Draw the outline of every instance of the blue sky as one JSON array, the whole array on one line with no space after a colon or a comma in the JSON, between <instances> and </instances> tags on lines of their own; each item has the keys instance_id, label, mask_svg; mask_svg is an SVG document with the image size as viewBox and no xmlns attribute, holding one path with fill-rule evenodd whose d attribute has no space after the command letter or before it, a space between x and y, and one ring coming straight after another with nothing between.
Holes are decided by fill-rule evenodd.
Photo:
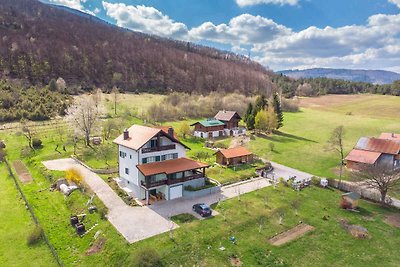
<instances>
[{"instance_id":1,"label":"blue sky","mask_svg":"<svg viewBox=\"0 0 400 267\"><path fill-rule=\"evenodd\" d=\"M42 0L50 3L68 6L92 14L117 25L137 31L159 35L164 37L199 43L247 55L250 54L253 59L274 70L317 67L383 69L400 72L400 0L337 0L333 1L321 0Z\"/></svg>"}]
</instances>

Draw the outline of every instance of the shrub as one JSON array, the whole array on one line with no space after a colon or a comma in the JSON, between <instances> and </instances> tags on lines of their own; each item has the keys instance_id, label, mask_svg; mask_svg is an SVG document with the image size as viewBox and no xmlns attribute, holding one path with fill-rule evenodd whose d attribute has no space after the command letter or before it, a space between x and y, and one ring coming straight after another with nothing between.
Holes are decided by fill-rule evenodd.
<instances>
[{"instance_id":1,"label":"shrub","mask_svg":"<svg viewBox=\"0 0 400 267\"><path fill-rule=\"evenodd\" d=\"M73 182L74 183L77 185L81 185L82 181L83 181L83 177L79 170L78 170L74 168L67 170L65 173L65 177L69 183Z\"/></svg>"},{"instance_id":2,"label":"shrub","mask_svg":"<svg viewBox=\"0 0 400 267\"><path fill-rule=\"evenodd\" d=\"M42 146L42 141L39 139L36 138L32 140L32 147L36 149L41 148Z\"/></svg>"},{"instance_id":3,"label":"shrub","mask_svg":"<svg viewBox=\"0 0 400 267\"><path fill-rule=\"evenodd\" d=\"M41 226L35 226L35 227L31 233L29 235L27 239L27 244L30 246L37 244L42 238L43 236L43 230Z\"/></svg>"},{"instance_id":4,"label":"shrub","mask_svg":"<svg viewBox=\"0 0 400 267\"><path fill-rule=\"evenodd\" d=\"M152 248L145 248L140 251L136 256L132 266L143 267L154 267L163 266L162 261L161 263L161 258L156 250Z\"/></svg>"},{"instance_id":5,"label":"shrub","mask_svg":"<svg viewBox=\"0 0 400 267\"><path fill-rule=\"evenodd\" d=\"M274 151L275 146L274 143L270 142L268 145L269 149L271 152Z\"/></svg>"},{"instance_id":6,"label":"shrub","mask_svg":"<svg viewBox=\"0 0 400 267\"><path fill-rule=\"evenodd\" d=\"M320 184L321 179L319 177L313 176L311 179L311 183L316 186L319 186Z\"/></svg>"},{"instance_id":7,"label":"shrub","mask_svg":"<svg viewBox=\"0 0 400 267\"><path fill-rule=\"evenodd\" d=\"M226 149L229 147L224 143L222 142L215 142L214 145L215 148Z\"/></svg>"},{"instance_id":8,"label":"shrub","mask_svg":"<svg viewBox=\"0 0 400 267\"><path fill-rule=\"evenodd\" d=\"M102 208L100 208L99 211L100 219L104 220L108 219L106 217L107 213L107 209L104 207Z\"/></svg>"}]
</instances>

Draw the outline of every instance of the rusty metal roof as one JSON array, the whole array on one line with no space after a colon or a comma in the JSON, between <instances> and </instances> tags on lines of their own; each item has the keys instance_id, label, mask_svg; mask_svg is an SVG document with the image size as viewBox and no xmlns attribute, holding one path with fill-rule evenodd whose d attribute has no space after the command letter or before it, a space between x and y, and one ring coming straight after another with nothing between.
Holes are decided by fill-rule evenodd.
<instances>
[{"instance_id":1,"label":"rusty metal roof","mask_svg":"<svg viewBox=\"0 0 400 267\"><path fill-rule=\"evenodd\" d=\"M227 149L222 149L215 153L221 153L224 157L230 159L228 158L233 158L245 156L250 155L253 153L251 152L244 147L240 146L239 147Z\"/></svg>"},{"instance_id":2,"label":"rusty metal roof","mask_svg":"<svg viewBox=\"0 0 400 267\"><path fill-rule=\"evenodd\" d=\"M201 168L205 168L209 167L209 165L184 157L181 158L150 163L145 164L137 165L137 167L141 173L145 176L149 176L163 173L168 174L192 170Z\"/></svg>"},{"instance_id":3,"label":"rusty metal roof","mask_svg":"<svg viewBox=\"0 0 400 267\"><path fill-rule=\"evenodd\" d=\"M380 152L376 152L368 151L363 150L353 149L348 155L345 159L349 161L359 162L361 163L370 164L374 164L381 154Z\"/></svg>"},{"instance_id":4,"label":"rusty metal roof","mask_svg":"<svg viewBox=\"0 0 400 267\"><path fill-rule=\"evenodd\" d=\"M400 142L400 134L390 133L381 133L381 136L380 134L379 139L385 139L392 140Z\"/></svg>"},{"instance_id":5,"label":"rusty metal roof","mask_svg":"<svg viewBox=\"0 0 400 267\"><path fill-rule=\"evenodd\" d=\"M361 137L354 148L359 150L363 150L377 152L394 155L399 154L400 150L400 142L395 141L393 140L374 138L365 137Z\"/></svg>"},{"instance_id":6,"label":"rusty metal roof","mask_svg":"<svg viewBox=\"0 0 400 267\"><path fill-rule=\"evenodd\" d=\"M223 111L219 111L214 117L215 119L223 121L230 121L235 115L239 118L237 119L241 119L240 115L235 111L229 111L221 110Z\"/></svg>"}]
</instances>

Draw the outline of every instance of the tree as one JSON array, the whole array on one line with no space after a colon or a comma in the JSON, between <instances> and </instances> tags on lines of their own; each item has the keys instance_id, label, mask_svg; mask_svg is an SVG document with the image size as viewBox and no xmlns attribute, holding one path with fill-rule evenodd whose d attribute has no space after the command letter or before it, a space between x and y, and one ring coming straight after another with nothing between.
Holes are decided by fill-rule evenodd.
<instances>
[{"instance_id":1,"label":"tree","mask_svg":"<svg viewBox=\"0 0 400 267\"><path fill-rule=\"evenodd\" d=\"M57 83L55 79L51 79L51 81L49 83L48 87L50 91L54 92L58 91L59 88L58 87Z\"/></svg>"},{"instance_id":2,"label":"tree","mask_svg":"<svg viewBox=\"0 0 400 267\"><path fill-rule=\"evenodd\" d=\"M111 137L114 132L119 132L122 127L122 121L118 119L107 119L109 120L105 120L102 124L102 131L104 140L108 140Z\"/></svg>"},{"instance_id":3,"label":"tree","mask_svg":"<svg viewBox=\"0 0 400 267\"><path fill-rule=\"evenodd\" d=\"M268 105L268 102L266 97L264 96L266 95L260 95L262 96L258 96L256 100L255 105L253 109L253 114L255 118L257 114L257 113L262 110L265 110Z\"/></svg>"},{"instance_id":4,"label":"tree","mask_svg":"<svg viewBox=\"0 0 400 267\"><path fill-rule=\"evenodd\" d=\"M340 157L340 165L339 178L339 182L341 182L342 178L342 174L344 163L344 146L343 141L345 132L343 126L337 126L333 131L328 141L327 140L327 145L326 149L329 151L336 151Z\"/></svg>"},{"instance_id":5,"label":"tree","mask_svg":"<svg viewBox=\"0 0 400 267\"><path fill-rule=\"evenodd\" d=\"M83 179L83 177L80 171L74 168L72 168L65 171L65 177L69 183L73 182L74 183L77 185L80 185L82 183Z\"/></svg>"},{"instance_id":6,"label":"tree","mask_svg":"<svg viewBox=\"0 0 400 267\"><path fill-rule=\"evenodd\" d=\"M117 109L118 99L119 101L118 97L119 91L117 87L115 86L114 86L111 92L113 100L114 108L114 114L117 115Z\"/></svg>"},{"instance_id":7,"label":"tree","mask_svg":"<svg viewBox=\"0 0 400 267\"><path fill-rule=\"evenodd\" d=\"M270 133L274 131L277 127L278 124L276 114L273 106L269 106L267 112L266 110L267 122L267 131Z\"/></svg>"},{"instance_id":8,"label":"tree","mask_svg":"<svg viewBox=\"0 0 400 267\"><path fill-rule=\"evenodd\" d=\"M188 123L186 121L182 121L184 122L181 122L177 130L178 135L184 138L185 140L186 136L186 135L190 135L191 133L190 127Z\"/></svg>"},{"instance_id":9,"label":"tree","mask_svg":"<svg viewBox=\"0 0 400 267\"><path fill-rule=\"evenodd\" d=\"M267 114L265 110L262 110L258 112L255 118L255 129L259 130L260 131L266 131L268 127L268 118Z\"/></svg>"},{"instance_id":10,"label":"tree","mask_svg":"<svg viewBox=\"0 0 400 267\"><path fill-rule=\"evenodd\" d=\"M389 170L383 166L371 166L373 167L364 168L362 171L353 173L352 176L352 180L359 181L361 182L368 188L374 189L379 191L381 195L381 204L384 205L387 203L386 199L388 191L395 191L400 192L400 171L398 168L397 170L391 169Z\"/></svg>"},{"instance_id":11,"label":"tree","mask_svg":"<svg viewBox=\"0 0 400 267\"><path fill-rule=\"evenodd\" d=\"M56 82L58 91L61 92L65 93L67 88L65 80L63 78L59 77Z\"/></svg>"},{"instance_id":12,"label":"tree","mask_svg":"<svg viewBox=\"0 0 400 267\"><path fill-rule=\"evenodd\" d=\"M78 134L83 135L86 145L89 146L90 144L90 137L100 120L100 117L102 113L102 106L96 105L95 100L91 96L87 95L83 95L76 99L75 103L68 108L66 112L66 119L70 125L71 128L76 130Z\"/></svg>"},{"instance_id":13,"label":"tree","mask_svg":"<svg viewBox=\"0 0 400 267\"><path fill-rule=\"evenodd\" d=\"M32 144L33 139L35 135L35 132L34 127L28 124L27 121L23 120L21 120L22 130L22 134L24 135L28 142L28 146L33 150L34 150L34 148Z\"/></svg>"},{"instance_id":14,"label":"tree","mask_svg":"<svg viewBox=\"0 0 400 267\"><path fill-rule=\"evenodd\" d=\"M277 121L277 125L276 129L278 129L282 127L283 125L283 119L284 119L282 110L281 103L279 99L279 95L277 94L278 93L274 94L272 103L276 114Z\"/></svg>"}]
</instances>

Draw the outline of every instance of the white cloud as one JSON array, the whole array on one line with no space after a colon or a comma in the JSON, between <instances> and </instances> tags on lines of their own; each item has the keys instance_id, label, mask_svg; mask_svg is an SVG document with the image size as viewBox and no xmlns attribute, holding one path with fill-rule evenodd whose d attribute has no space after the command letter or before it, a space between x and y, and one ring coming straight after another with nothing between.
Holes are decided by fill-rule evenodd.
<instances>
[{"instance_id":1,"label":"white cloud","mask_svg":"<svg viewBox=\"0 0 400 267\"><path fill-rule=\"evenodd\" d=\"M93 11L93 13L97 14L101 12L101 11L97 6Z\"/></svg>"},{"instance_id":2,"label":"white cloud","mask_svg":"<svg viewBox=\"0 0 400 267\"><path fill-rule=\"evenodd\" d=\"M242 14L242 15L232 18L228 24L223 24L215 25L210 22L206 22L199 26L190 30L190 35L195 39L204 39L216 42L239 45L240 44L252 44L268 42L282 35L287 35L291 33L291 29L276 23L272 20L259 16L255 16L248 14Z\"/></svg>"},{"instance_id":3,"label":"white cloud","mask_svg":"<svg viewBox=\"0 0 400 267\"><path fill-rule=\"evenodd\" d=\"M398 7L400 8L400 0L389 0L389 2L394 4Z\"/></svg>"},{"instance_id":4,"label":"white cloud","mask_svg":"<svg viewBox=\"0 0 400 267\"><path fill-rule=\"evenodd\" d=\"M257 5L262 4L266 4L285 5L297 5L300 0L235 0L238 5L242 7L247 6ZM392 1L399 1L397 0L389 0Z\"/></svg>"},{"instance_id":5,"label":"white cloud","mask_svg":"<svg viewBox=\"0 0 400 267\"><path fill-rule=\"evenodd\" d=\"M85 9L86 8L82 5L88 0L43 0L46 2L52 4L64 6L81 11L82 12L90 14L94 16L95 15L92 11Z\"/></svg>"},{"instance_id":6,"label":"white cloud","mask_svg":"<svg viewBox=\"0 0 400 267\"><path fill-rule=\"evenodd\" d=\"M102 4L108 16L116 20L118 26L124 27L129 29L146 33L158 35L164 37L168 37L182 39L186 39L187 37L188 30L185 24L170 19L169 17L153 7L148 7L143 5L133 6L122 3L111 3L103 1Z\"/></svg>"}]
</instances>

